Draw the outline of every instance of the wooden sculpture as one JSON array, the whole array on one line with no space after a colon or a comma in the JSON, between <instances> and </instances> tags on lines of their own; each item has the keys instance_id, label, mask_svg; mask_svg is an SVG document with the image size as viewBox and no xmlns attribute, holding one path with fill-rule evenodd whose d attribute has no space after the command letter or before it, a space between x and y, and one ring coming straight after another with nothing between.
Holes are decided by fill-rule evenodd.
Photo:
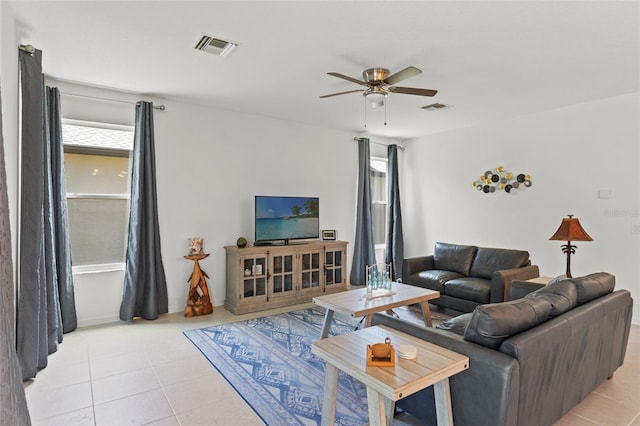
<instances>
[{"instance_id":1,"label":"wooden sculpture","mask_svg":"<svg viewBox=\"0 0 640 426\"><path fill-rule=\"evenodd\" d=\"M191 255L183 256L187 259L194 261L194 269L190 277L187 282L190 282L190 287L187 298L187 303L184 312L184 316L187 317L197 316L211 314L213 310L212 300L211 302L206 280L209 276L200 268L199 261L209 256L209 254L195 254Z\"/></svg>"}]
</instances>

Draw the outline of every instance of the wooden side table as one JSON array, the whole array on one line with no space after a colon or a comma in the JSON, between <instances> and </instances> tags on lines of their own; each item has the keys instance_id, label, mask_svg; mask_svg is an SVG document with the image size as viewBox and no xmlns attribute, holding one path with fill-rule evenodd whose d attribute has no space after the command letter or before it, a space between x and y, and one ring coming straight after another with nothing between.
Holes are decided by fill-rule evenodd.
<instances>
[{"instance_id":1,"label":"wooden side table","mask_svg":"<svg viewBox=\"0 0 640 426\"><path fill-rule=\"evenodd\" d=\"M525 281L528 282L540 284L546 285L554 278L552 277L544 276L540 276L535 278L533 278Z\"/></svg>"},{"instance_id":2,"label":"wooden side table","mask_svg":"<svg viewBox=\"0 0 640 426\"><path fill-rule=\"evenodd\" d=\"M190 287L187 298L187 303L184 310L184 316L187 317L197 316L211 314L213 311L213 307L206 281L206 278L209 278L207 274L200 268L199 261L209 256L209 254L200 254L198 255L188 255L183 258L194 261L194 269L190 277L187 282L190 282Z\"/></svg>"},{"instance_id":3,"label":"wooden side table","mask_svg":"<svg viewBox=\"0 0 640 426\"><path fill-rule=\"evenodd\" d=\"M469 358L463 355L385 326L374 326L350 333L316 341L312 345L312 353L326 361L324 391L321 424L327 426L334 425L336 401L338 392L338 370L342 370L367 386L367 396L370 426L376 426L392 424L395 402L433 384L437 422L438 426L453 425L452 411L449 382L449 377L467 369L469 365ZM366 349L368 344L384 341L388 336L393 346L408 345L417 347L417 357L413 359L397 359L393 367L372 367L367 365Z\"/></svg>"}]
</instances>

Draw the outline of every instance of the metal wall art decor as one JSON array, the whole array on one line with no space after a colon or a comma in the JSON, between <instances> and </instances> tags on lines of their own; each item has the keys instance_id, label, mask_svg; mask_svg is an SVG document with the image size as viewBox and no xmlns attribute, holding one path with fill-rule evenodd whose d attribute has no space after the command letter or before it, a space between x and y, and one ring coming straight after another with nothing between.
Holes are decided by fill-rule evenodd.
<instances>
[{"instance_id":1,"label":"metal wall art decor","mask_svg":"<svg viewBox=\"0 0 640 426\"><path fill-rule=\"evenodd\" d=\"M497 190L503 190L507 193L511 193L513 189L524 190L532 186L531 176L526 174L521 173L517 175L504 170L503 166L499 166L492 170L488 170L477 180L472 182L472 185L479 191L486 193L493 193Z\"/></svg>"}]
</instances>

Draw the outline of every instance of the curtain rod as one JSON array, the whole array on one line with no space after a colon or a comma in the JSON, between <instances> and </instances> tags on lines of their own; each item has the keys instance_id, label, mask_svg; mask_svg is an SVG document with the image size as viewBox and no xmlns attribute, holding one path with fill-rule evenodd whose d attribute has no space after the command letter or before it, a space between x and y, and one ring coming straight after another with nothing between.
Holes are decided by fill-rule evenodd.
<instances>
[{"instance_id":1,"label":"curtain rod","mask_svg":"<svg viewBox=\"0 0 640 426\"><path fill-rule=\"evenodd\" d=\"M375 144L383 146L388 146L391 144L382 143L369 140L369 142ZM405 147L401 145L396 144L398 148L399 149L404 151L405 149ZM364 138L358 137L354 137L353 141L358 141Z\"/></svg>"},{"instance_id":2,"label":"curtain rod","mask_svg":"<svg viewBox=\"0 0 640 426\"><path fill-rule=\"evenodd\" d=\"M113 102L132 104L136 104L136 102L117 100L85 95L76 94L72 93L67 93L60 91L61 95L85 98ZM33 56L33 55L37 49L32 45L29 44L25 45L19 45L19 49L28 53ZM165 105L159 105L152 108L157 109L163 111L166 109Z\"/></svg>"},{"instance_id":3,"label":"curtain rod","mask_svg":"<svg viewBox=\"0 0 640 426\"><path fill-rule=\"evenodd\" d=\"M78 94L60 91L61 95L66 96L85 98L99 100L103 101L112 102L131 104L136 104L136 102L120 100L112 99L105 98ZM155 106L154 104L153 108L163 111L166 109L165 105L161 105Z\"/></svg>"}]
</instances>

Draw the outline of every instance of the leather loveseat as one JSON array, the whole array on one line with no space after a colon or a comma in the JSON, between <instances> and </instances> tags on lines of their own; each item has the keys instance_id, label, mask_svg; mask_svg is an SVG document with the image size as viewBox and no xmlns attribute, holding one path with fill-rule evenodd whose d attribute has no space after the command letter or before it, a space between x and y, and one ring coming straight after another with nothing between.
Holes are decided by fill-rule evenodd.
<instances>
[{"instance_id":1,"label":"leather loveseat","mask_svg":"<svg viewBox=\"0 0 640 426\"><path fill-rule=\"evenodd\" d=\"M501 302L508 299L509 287L512 280L526 280L540 276L538 265L532 265L527 251L510 249L492 248L437 242L433 255L404 259L402 275L404 283L433 290L440 292L440 297L429 302L461 312L471 312L480 304Z\"/></svg>"},{"instance_id":2,"label":"leather loveseat","mask_svg":"<svg viewBox=\"0 0 640 426\"><path fill-rule=\"evenodd\" d=\"M614 290L615 276L601 272L582 277L560 280L542 287L520 299L507 302L478 306L473 313L463 314L433 328L427 328L384 314L375 314L372 320L373 324L383 324L470 357L469 369L450 377L450 387L454 423L459 426L531 426L552 425L607 379L612 377L617 368L623 364L631 325L633 301L627 290ZM427 424L436 424L432 386L397 402L397 405Z\"/></svg>"}]
</instances>

